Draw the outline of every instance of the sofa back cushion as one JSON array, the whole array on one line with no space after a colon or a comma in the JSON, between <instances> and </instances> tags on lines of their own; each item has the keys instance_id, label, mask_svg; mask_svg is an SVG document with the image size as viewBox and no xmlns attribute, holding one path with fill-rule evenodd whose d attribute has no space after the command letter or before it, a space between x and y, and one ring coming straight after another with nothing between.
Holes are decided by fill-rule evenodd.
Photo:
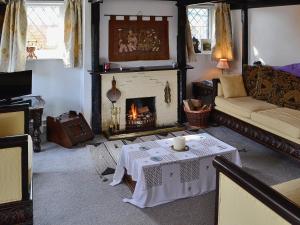
<instances>
[{"instance_id":1,"label":"sofa back cushion","mask_svg":"<svg viewBox=\"0 0 300 225\"><path fill-rule=\"evenodd\" d=\"M257 66L245 65L243 67L243 77L246 90L248 94L248 95L252 96L254 94L256 86L257 79L258 73L257 74L258 68Z\"/></svg>"},{"instance_id":2,"label":"sofa back cushion","mask_svg":"<svg viewBox=\"0 0 300 225\"><path fill-rule=\"evenodd\" d=\"M223 89L223 93L225 98L244 97L248 96L247 95L247 92L246 92L242 75L224 75L220 77L221 84Z\"/></svg>"},{"instance_id":3,"label":"sofa back cushion","mask_svg":"<svg viewBox=\"0 0 300 225\"><path fill-rule=\"evenodd\" d=\"M244 65L243 70L243 77L245 85L246 90L249 96L254 96L254 95L256 91L257 81L260 72L261 73L267 73L272 72L275 70L270 66L258 66Z\"/></svg>"},{"instance_id":4,"label":"sofa back cushion","mask_svg":"<svg viewBox=\"0 0 300 225\"><path fill-rule=\"evenodd\" d=\"M221 84L222 83L218 83L217 90L217 96L222 97L224 96L223 89L223 88Z\"/></svg>"},{"instance_id":5,"label":"sofa back cushion","mask_svg":"<svg viewBox=\"0 0 300 225\"><path fill-rule=\"evenodd\" d=\"M253 97L259 100L268 100L270 94L272 90L274 81L276 78L276 71L275 71L271 69L264 69L264 67L260 67L258 71L258 73L255 91L253 95Z\"/></svg>"},{"instance_id":6,"label":"sofa back cushion","mask_svg":"<svg viewBox=\"0 0 300 225\"><path fill-rule=\"evenodd\" d=\"M287 72L281 71L276 71L276 78L273 84L272 90L268 98L268 102L281 106L300 110L300 78L295 76L294 75Z\"/></svg>"}]
</instances>

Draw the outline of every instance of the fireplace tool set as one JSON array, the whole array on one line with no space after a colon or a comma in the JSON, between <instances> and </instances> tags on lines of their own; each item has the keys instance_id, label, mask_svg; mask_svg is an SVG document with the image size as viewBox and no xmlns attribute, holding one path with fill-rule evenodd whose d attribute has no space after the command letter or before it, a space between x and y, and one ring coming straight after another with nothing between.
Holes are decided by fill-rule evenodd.
<instances>
[{"instance_id":1,"label":"fireplace tool set","mask_svg":"<svg viewBox=\"0 0 300 225\"><path fill-rule=\"evenodd\" d=\"M111 110L111 119L110 123L109 128L110 133L115 133L120 130L120 119L121 107L116 107L113 102Z\"/></svg>"},{"instance_id":2,"label":"fireplace tool set","mask_svg":"<svg viewBox=\"0 0 300 225\"><path fill-rule=\"evenodd\" d=\"M156 124L156 114L154 109L153 111L153 106L154 97L152 101L153 102L149 102L150 97L148 98L144 98L144 100L138 98L137 102L130 99L128 104L128 106L126 102L126 130L128 131L145 130L153 128ZM116 81L114 76L112 82L112 87L107 93L107 98L112 102L111 113L111 119L109 125L109 131L112 135L120 132L120 125L121 107L116 106L115 103L119 100L121 96L121 92L116 86ZM169 104L171 100L170 91L168 87L168 81L167 86L165 92L166 96L166 100ZM141 101L145 101L142 104Z\"/></svg>"},{"instance_id":3,"label":"fireplace tool set","mask_svg":"<svg viewBox=\"0 0 300 225\"><path fill-rule=\"evenodd\" d=\"M121 97L121 93L119 89L116 88L116 81L114 77L113 78L112 83L112 87L107 93L107 98L112 102L111 115L111 120L109 126L109 130L111 133L115 133L120 130L120 115L121 109L120 107L116 107L115 104L119 99Z\"/></svg>"}]
</instances>

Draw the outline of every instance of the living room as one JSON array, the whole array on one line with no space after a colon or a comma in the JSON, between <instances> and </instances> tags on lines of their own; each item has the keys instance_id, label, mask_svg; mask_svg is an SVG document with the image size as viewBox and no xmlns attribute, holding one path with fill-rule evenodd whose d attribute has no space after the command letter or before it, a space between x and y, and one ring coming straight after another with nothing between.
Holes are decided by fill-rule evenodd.
<instances>
[{"instance_id":1,"label":"living room","mask_svg":"<svg viewBox=\"0 0 300 225\"><path fill-rule=\"evenodd\" d=\"M199 225L220 224L300 224L300 130L300 90L299 25L300 6L298 1L252 1L150 0L60 0L56 1L6 0L0 4L0 21L2 25L0 64L1 71L0 84L0 224L59 224L108 224L173 224Z\"/></svg>"}]
</instances>

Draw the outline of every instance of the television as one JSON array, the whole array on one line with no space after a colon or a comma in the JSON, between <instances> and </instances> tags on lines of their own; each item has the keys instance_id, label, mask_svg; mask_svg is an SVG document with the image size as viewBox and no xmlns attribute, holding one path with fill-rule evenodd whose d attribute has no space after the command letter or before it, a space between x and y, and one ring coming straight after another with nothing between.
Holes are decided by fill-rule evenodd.
<instances>
[{"instance_id":1,"label":"television","mask_svg":"<svg viewBox=\"0 0 300 225\"><path fill-rule=\"evenodd\" d=\"M13 98L20 97L26 95L28 95L32 93L32 72L31 70L29 71L25 71L6 73L0 73L0 100L10 100Z\"/></svg>"}]
</instances>

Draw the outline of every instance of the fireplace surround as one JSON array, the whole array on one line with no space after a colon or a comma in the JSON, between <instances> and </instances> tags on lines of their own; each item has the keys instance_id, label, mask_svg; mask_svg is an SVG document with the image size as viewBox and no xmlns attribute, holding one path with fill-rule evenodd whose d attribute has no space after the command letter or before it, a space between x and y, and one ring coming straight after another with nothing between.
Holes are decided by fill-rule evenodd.
<instances>
[{"instance_id":1,"label":"fireplace surround","mask_svg":"<svg viewBox=\"0 0 300 225\"><path fill-rule=\"evenodd\" d=\"M107 92L111 89L113 77L115 78L117 89L121 91L121 96L115 104L114 102L114 106L120 108L120 131L130 131L155 129L156 128L174 126L178 120L178 78L176 69L171 69L169 70L145 71L133 72L127 71L109 72L101 74L101 127L102 131L108 131L111 120L111 110L112 104L106 96ZM132 103L134 103L136 110L140 110L139 118L134 119L129 117ZM165 90L167 82L171 90L171 102L165 102Z\"/></svg>"}]
</instances>

